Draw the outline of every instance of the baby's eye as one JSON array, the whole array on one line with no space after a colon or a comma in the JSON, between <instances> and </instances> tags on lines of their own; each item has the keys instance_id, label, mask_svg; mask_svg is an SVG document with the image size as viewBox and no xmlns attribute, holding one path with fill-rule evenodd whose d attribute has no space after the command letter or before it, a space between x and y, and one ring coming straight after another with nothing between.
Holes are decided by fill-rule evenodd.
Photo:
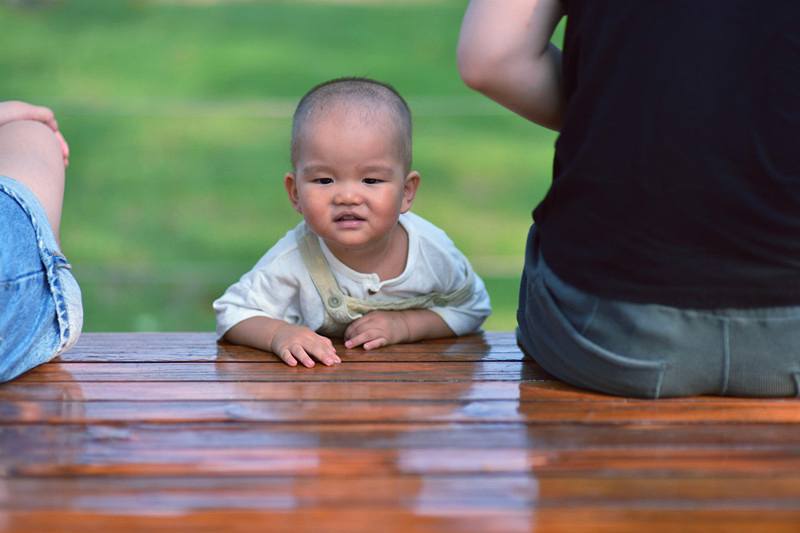
<instances>
[{"instance_id":1,"label":"baby's eye","mask_svg":"<svg viewBox=\"0 0 800 533\"><path fill-rule=\"evenodd\" d=\"M366 184L371 184L369 185L381 183L382 180L378 178L364 178L363 181Z\"/></svg>"},{"instance_id":2,"label":"baby's eye","mask_svg":"<svg viewBox=\"0 0 800 533\"><path fill-rule=\"evenodd\" d=\"M330 178L325 177L321 178L317 178L311 181L318 184L325 185L333 183L333 180Z\"/></svg>"}]
</instances>

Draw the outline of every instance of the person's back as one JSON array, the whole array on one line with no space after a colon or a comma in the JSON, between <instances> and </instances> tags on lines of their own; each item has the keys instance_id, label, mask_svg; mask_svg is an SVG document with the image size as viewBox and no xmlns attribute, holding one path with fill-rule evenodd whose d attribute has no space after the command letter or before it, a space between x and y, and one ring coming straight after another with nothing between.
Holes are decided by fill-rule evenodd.
<instances>
[{"instance_id":1,"label":"person's back","mask_svg":"<svg viewBox=\"0 0 800 533\"><path fill-rule=\"evenodd\" d=\"M714 0L667 2L569 0L563 60L565 91L570 104L556 147L553 187L535 214L545 260L560 277L579 288L604 297L688 307L755 307L800 303L800 119L800 2Z\"/></svg>"},{"instance_id":2,"label":"person's back","mask_svg":"<svg viewBox=\"0 0 800 533\"><path fill-rule=\"evenodd\" d=\"M524 0L510 4L472 0L463 24L459 49L459 69L467 84L536 123L558 129L552 188L534 213L521 286L518 337L523 348L549 372L575 385L620 395L650 397L714 394L746 396L800 396L800 152L795 148L800 130L800 5L794 1L692 0L643 2L635 0ZM564 14L568 15L563 57L549 41L557 22Z\"/></svg>"}]
</instances>

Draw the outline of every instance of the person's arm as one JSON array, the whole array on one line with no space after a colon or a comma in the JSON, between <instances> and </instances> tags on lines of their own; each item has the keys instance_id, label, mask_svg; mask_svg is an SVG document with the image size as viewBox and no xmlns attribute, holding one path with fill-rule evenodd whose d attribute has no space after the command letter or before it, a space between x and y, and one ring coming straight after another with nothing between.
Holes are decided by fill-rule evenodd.
<instances>
[{"instance_id":1,"label":"person's arm","mask_svg":"<svg viewBox=\"0 0 800 533\"><path fill-rule=\"evenodd\" d=\"M317 334L307 327L290 324L282 320L259 316L246 319L235 325L225 333L224 339L232 343L247 346L275 353L289 366L296 366L298 361L306 367L314 367L314 358L328 366L341 362L330 339Z\"/></svg>"},{"instance_id":2,"label":"person's arm","mask_svg":"<svg viewBox=\"0 0 800 533\"><path fill-rule=\"evenodd\" d=\"M438 314L425 308L417 310L393 311L373 311L354 321L349 325L344 334L345 346L349 348L360 346L367 350L389 345L414 342L422 340L455 336L454 332Z\"/></svg>"},{"instance_id":3,"label":"person's arm","mask_svg":"<svg viewBox=\"0 0 800 533\"><path fill-rule=\"evenodd\" d=\"M457 56L459 72L465 84L532 122L556 130L560 128L566 105L562 84L561 52L549 42L557 25L564 13L560 0L471 0L462 23L459 39Z\"/></svg>"}]
</instances>

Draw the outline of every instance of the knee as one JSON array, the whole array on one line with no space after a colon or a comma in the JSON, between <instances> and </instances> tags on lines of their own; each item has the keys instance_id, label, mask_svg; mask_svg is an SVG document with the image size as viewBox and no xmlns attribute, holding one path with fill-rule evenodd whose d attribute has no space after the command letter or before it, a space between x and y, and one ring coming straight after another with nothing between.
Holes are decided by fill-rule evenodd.
<instances>
[{"instance_id":1,"label":"knee","mask_svg":"<svg viewBox=\"0 0 800 533\"><path fill-rule=\"evenodd\" d=\"M7 154L11 157L29 157L34 158L49 166L63 167L63 160L64 156L59 138L49 126L41 122L30 120L19 120L0 125L0 153Z\"/></svg>"},{"instance_id":2,"label":"knee","mask_svg":"<svg viewBox=\"0 0 800 533\"><path fill-rule=\"evenodd\" d=\"M0 127L0 174L13 178L28 188L37 198L44 208L56 239L58 241L65 180L64 152L62 150L60 138L46 125L40 122L21 120L7 123Z\"/></svg>"}]
</instances>

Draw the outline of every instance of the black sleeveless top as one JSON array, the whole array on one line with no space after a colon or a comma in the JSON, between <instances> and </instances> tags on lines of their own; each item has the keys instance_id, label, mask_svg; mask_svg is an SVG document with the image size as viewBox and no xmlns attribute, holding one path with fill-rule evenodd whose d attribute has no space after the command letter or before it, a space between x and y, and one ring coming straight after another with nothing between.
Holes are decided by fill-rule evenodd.
<instances>
[{"instance_id":1,"label":"black sleeveless top","mask_svg":"<svg viewBox=\"0 0 800 533\"><path fill-rule=\"evenodd\" d=\"M568 0L563 62L568 108L556 146L553 185L534 213L545 260L560 278L590 293L609 298L695 308L748 307L800 304L800 0Z\"/></svg>"}]
</instances>

